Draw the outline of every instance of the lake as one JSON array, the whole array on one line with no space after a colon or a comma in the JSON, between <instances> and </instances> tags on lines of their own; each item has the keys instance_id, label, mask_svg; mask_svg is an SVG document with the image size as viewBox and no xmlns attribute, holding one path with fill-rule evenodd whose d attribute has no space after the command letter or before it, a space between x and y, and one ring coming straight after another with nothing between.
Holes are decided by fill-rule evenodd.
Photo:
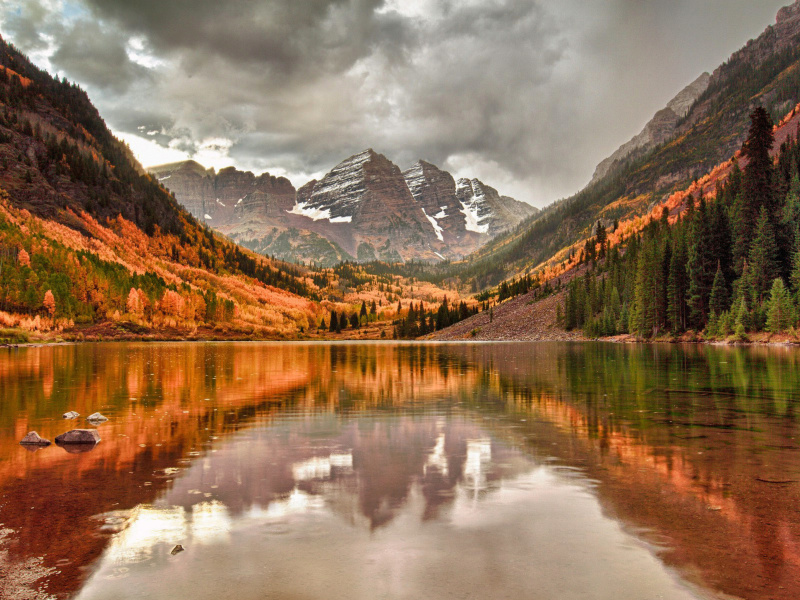
<instances>
[{"instance_id":1,"label":"lake","mask_svg":"<svg viewBox=\"0 0 800 600\"><path fill-rule=\"evenodd\" d=\"M498 344L412 344L238 343L106 344L0 349L0 598L76 598L82 600L170 599L437 599L441 598L584 599L800 598L800 431L797 412L800 389L800 351L794 349L580 343ZM96 426L103 441L95 446L26 448L17 443L31 429L51 440L68 429L93 427L84 418L97 410L110 420ZM71 409L82 415L74 421L61 419Z\"/></svg>"}]
</instances>

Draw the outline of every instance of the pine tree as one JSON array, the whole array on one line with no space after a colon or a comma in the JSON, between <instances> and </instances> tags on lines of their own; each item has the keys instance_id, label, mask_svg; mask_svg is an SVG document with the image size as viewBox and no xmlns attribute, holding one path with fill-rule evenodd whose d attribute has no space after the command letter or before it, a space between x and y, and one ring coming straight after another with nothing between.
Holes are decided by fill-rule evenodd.
<instances>
[{"instance_id":1,"label":"pine tree","mask_svg":"<svg viewBox=\"0 0 800 600\"><path fill-rule=\"evenodd\" d=\"M789 294L785 287L782 279L776 278L773 283L770 294L770 298L767 304L767 320L766 324L767 330L773 333L779 333L784 331L795 324L795 312L793 304Z\"/></svg>"},{"instance_id":2,"label":"pine tree","mask_svg":"<svg viewBox=\"0 0 800 600\"><path fill-rule=\"evenodd\" d=\"M334 332L338 330L339 326L338 325L338 319L337 314L335 310L332 310L330 316L330 323L329 330L330 332Z\"/></svg>"},{"instance_id":3,"label":"pine tree","mask_svg":"<svg viewBox=\"0 0 800 600\"><path fill-rule=\"evenodd\" d=\"M772 226L766 206L762 206L759 215L754 237L748 259L751 271L751 279L754 293L760 302L763 300L772 283L779 273L777 259L778 251Z\"/></svg>"},{"instance_id":4,"label":"pine tree","mask_svg":"<svg viewBox=\"0 0 800 600\"><path fill-rule=\"evenodd\" d=\"M774 140L771 118L765 109L758 107L750 114L751 124L747 139L742 148L742 154L749 160L742 177L741 193L737 195L734 206L734 266L737 274L741 274L744 258L748 256L754 239L754 227L762 208L766 208L770 218L775 209L774 202L775 196L773 184L773 162L769 154Z\"/></svg>"},{"instance_id":5,"label":"pine tree","mask_svg":"<svg viewBox=\"0 0 800 600\"><path fill-rule=\"evenodd\" d=\"M712 204L710 209L711 215L711 247L712 259L721 267L723 276L727 282L731 282L735 277L733 266L732 243L732 237L729 218L723 202L719 199Z\"/></svg>"},{"instance_id":6,"label":"pine tree","mask_svg":"<svg viewBox=\"0 0 800 600\"><path fill-rule=\"evenodd\" d=\"M699 330L704 328L709 314L708 304L715 272L713 250L711 246L711 231L705 199L701 197L691 228L692 243L689 249L688 267L689 283L688 297L689 317L689 325Z\"/></svg>"},{"instance_id":7,"label":"pine tree","mask_svg":"<svg viewBox=\"0 0 800 600\"><path fill-rule=\"evenodd\" d=\"M688 287L687 272L687 248L683 234L679 231L676 236L670 264L667 289L668 299L668 317L671 330L676 333L682 331L686 328L687 309L686 304L686 295Z\"/></svg>"},{"instance_id":8,"label":"pine tree","mask_svg":"<svg viewBox=\"0 0 800 600\"><path fill-rule=\"evenodd\" d=\"M597 226L596 243L599 247L599 257L604 259L606 252L607 232L602 222L597 220L596 228Z\"/></svg>"},{"instance_id":9,"label":"pine tree","mask_svg":"<svg viewBox=\"0 0 800 600\"><path fill-rule=\"evenodd\" d=\"M709 310L718 317L728 309L728 302L729 302L727 285L722 270L721 265L718 266L713 283L709 304Z\"/></svg>"},{"instance_id":10,"label":"pine tree","mask_svg":"<svg viewBox=\"0 0 800 600\"><path fill-rule=\"evenodd\" d=\"M748 163L744 171L742 185L744 195L751 214L755 216L759 214L762 207L766 207L769 213L774 211L773 161L770 152L774 143L773 122L768 112L762 107L757 107L750 115L751 123L747 139L742 148L742 155L748 159Z\"/></svg>"},{"instance_id":11,"label":"pine tree","mask_svg":"<svg viewBox=\"0 0 800 600\"><path fill-rule=\"evenodd\" d=\"M795 238L794 252L792 258L790 281L793 293L794 293L795 301L800 304L800 228L798 228Z\"/></svg>"}]
</instances>

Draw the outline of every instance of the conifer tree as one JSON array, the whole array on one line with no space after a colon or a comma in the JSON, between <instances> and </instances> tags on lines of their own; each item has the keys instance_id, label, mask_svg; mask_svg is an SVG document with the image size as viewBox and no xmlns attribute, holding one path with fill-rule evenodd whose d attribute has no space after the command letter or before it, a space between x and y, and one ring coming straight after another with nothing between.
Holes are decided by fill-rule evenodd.
<instances>
[{"instance_id":1,"label":"conifer tree","mask_svg":"<svg viewBox=\"0 0 800 600\"><path fill-rule=\"evenodd\" d=\"M689 249L688 265L689 285L688 295L689 319L690 326L700 329L704 328L708 315L708 303L713 283L715 262L711 245L711 231L705 199L701 197L693 222L690 228L691 232L692 243Z\"/></svg>"},{"instance_id":2,"label":"conifer tree","mask_svg":"<svg viewBox=\"0 0 800 600\"><path fill-rule=\"evenodd\" d=\"M743 175L742 188L749 211L752 216L759 215L761 208L766 207L769 213L773 212L774 193L773 178L774 165L770 153L774 142L773 123L769 114L764 108L759 106L750 115L751 123L747 139L742 148L742 155L749 159Z\"/></svg>"},{"instance_id":3,"label":"conifer tree","mask_svg":"<svg viewBox=\"0 0 800 600\"><path fill-rule=\"evenodd\" d=\"M772 122L770 116L762 107L758 107L750 114L751 124L747 139L742 148L742 153L749 161L743 173L741 191L736 198L733 211L734 231L734 267L737 274L741 274L744 260L749 254L754 236L754 228L763 206L767 209L768 214L774 210L773 163L769 153L773 144Z\"/></svg>"},{"instance_id":4,"label":"conifer tree","mask_svg":"<svg viewBox=\"0 0 800 600\"><path fill-rule=\"evenodd\" d=\"M772 283L779 273L777 259L778 252L773 229L766 206L762 206L759 215L748 259L751 271L751 280L754 294L761 303Z\"/></svg>"},{"instance_id":5,"label":"conifer tree","mask_svg":"<svg viewBox=\"0 0 800 600\"><path fill-rule=\"evenodd\" d=\"M785 287L782 279L776 278L773 283L770 294L770 298L767 304L767 319L766 326L767 330L773 333L779 333L786 330L795 323L795 312L793 304L789 294Z\"/></svg>"},{"instance_id":6,"label":"conifer tree","mask_svg":"<svg viewBox=\"0 0 800 600\"><path fill-rule=\"evenodd\" d=\"M718 317L728 309L728 291L726 282L722 270L721 265L718 266L713 283L709 304L709 310Z\"/></svg>"},{"instance_id":7,"label":"conifer tree","mask_svg":"<svg viewBox=\"0 0 800 600\"><path fill-rule=\"evenodd\" d=\"M337 330L338 326L338 320L337 315L335 310L332 310L330 316L330 323L329 330L330 332L334 332Z\"/></svg>"},{"instance_id":8,"label":"conifer tree","mask_svg":"<svg viewBox=\"0 0 800 600\"><path fill-rule=\"evenodd\" d=\"M735 276L733 267L732 238L730 223L727 212L723 203L718 196L717 200L711 206L711 246L712 258L721 268L726 282L732 282Z\"/></svg>"},{"instance_id":9,"label":"conifer tree","mask_svg":"<svg viewBox=\"0 0 800 600\"><path fill-rule=\"evenodd\" d=\"M800 227L797 231L795 238L794 251L792 258L790 280L791 287L794 294L795 300L800 306Z\"/></svg>"},{"instance_id":10,"label":"conifer tree","mask_svg":"<svg viewBox=\"0 0 800 600\"><path fill-rule=\"evenodd\" d=\"M670 262L667 291L668 297L668 315L670 328L674 332L679 332L685 330L687 323L687 316L686 295L688 287L687 272L687 250L684 236L680 230L675 237L674 248Z\"/></svg>"}]
</instances>

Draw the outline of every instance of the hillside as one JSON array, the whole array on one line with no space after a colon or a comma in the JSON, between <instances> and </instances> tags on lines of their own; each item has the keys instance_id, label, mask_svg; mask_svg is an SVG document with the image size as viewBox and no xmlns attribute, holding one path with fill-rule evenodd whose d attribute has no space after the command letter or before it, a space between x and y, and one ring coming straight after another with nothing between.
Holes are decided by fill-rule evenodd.
<instances>
[{"instance_id":1,"label":"hillside","mask_svg":"<svg viewBox=\"0 0 800 600\"><path fill-rule=\"evenodd\" d=\"M735 156L683 190L655 206L649 214L624 221L609 229L599 222L585 246L571 249L571 257L556 268L548 268L528 286L519 285L528 277L500 285L499 302L489 314L481 313L430 337L437 339L545 339L556 340L622 336L627 339L643 339L797 343L800 315L800 103L776 126L761 106L751 113L747 140Z\"/></svg>"},{"instance_id":2,"label":"hillside","mask_svg":"<svg viewBox=\"0 0 800 600\"><path fill-rule=\"evenodd\" d=\"M560 251L591 236L594 224L600 219L608 228L613 222L647 214L657 204L729 159L742 146L749 124L749 115L756 106L764 106L776 123L800 101L800 1L780 11L774 25L733 55L711 75L707 89L701 94L676 126L670 138L641 155L634 153L630 159L570 198L558 202L547 208L532 222L524 223L509 234L496 238L464 261L453 265L448 273L431 272L431 281L454 276L475 289L483 289L497 284L507 278L542 267L544 262L558 255L558 261L565 259Z\"/></svg>"}]
</instances>

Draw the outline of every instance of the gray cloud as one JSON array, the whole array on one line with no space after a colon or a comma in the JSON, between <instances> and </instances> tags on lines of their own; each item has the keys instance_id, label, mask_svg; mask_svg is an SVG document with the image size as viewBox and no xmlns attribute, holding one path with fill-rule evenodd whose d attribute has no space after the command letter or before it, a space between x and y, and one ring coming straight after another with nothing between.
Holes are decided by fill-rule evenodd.
<instances>
[{"instance_id":1,"label":"gray cloud","mask_svg":"<svg viewBox=\"0 0 800 600\"><path fill-rule=\"evenodd\" d=\"M44 65L84 85L108 122L119 133L135 134L180 152L226 154L238 167L287 173L296 185L366 147L374 147L404 167L420 157L451 169L479 176L502 191L539 205L576 191L590 178L596 164L632 135L685 84L716 65L770 23L784 0L674 0L609 0L589 3L579 0L274 0L267 2L240 0L21 0L0 6L0 31L27 53L50 63Z\"/></svg>"},{"instance_id":2,"label":"gray cloud","mask_svg":"<svg viewBox=\"0 0 800 600\"><path fill-rule=\"evenodd\" d=\"M79 20L58 41L58 47L50 59L53 65L60 70L68 73L74 78L94 88L116 94L125 93L132 84L145 85L149 83L150 71L130 59L126 50L124 39L114 32L103 28L97 21Z\"/></svg>"}]
</instances>

